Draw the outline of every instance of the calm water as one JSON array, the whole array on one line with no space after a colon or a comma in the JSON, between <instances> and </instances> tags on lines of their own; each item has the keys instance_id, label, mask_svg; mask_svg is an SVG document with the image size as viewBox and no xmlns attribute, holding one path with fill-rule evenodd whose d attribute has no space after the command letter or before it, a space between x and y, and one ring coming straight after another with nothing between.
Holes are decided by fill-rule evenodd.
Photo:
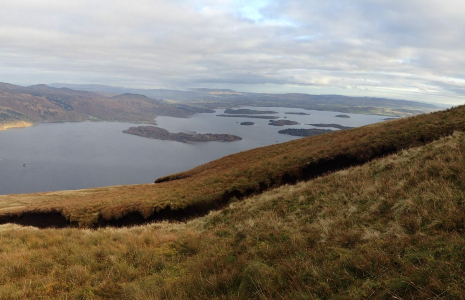
<instances>
[{"instance_id":1,"label":"calm water","mask_svg":"<svg viewBox=\"0 0 465 300\"><path fill-rule=\"evenodd\" d=\"M241 136L243 140L229 143L217 142L186 144L178 142L149 139L122 133L127 128L138 125L119 123L92 122L41 124L34 127L8 130L0 132L0 194L25 193L44 191L64 190L126 184L149 183L161 176L186 170L209 161L234 153L254 148L288 141L298 138L287 135L277 134L279 130L287 128L313 128L302 124L315 123L335 123L347 126L360 126L381 121L385 116L375 116L350 114L350 119L333 117L339 113L286 108L262 108L250 107L251 109L279 111L277 115L301 123L301 125L278 127L268 125L269 120L259 119L215 117L224 111L218 109L216 114L198 114L189 119L162 117L156 118L159 126L173 132L226 133ZM292 115L285 115L284 112L307 112L310 116ZM255 122L254 126L242 126L238 124L245 121Z\"/></svg>"}]
</instances>

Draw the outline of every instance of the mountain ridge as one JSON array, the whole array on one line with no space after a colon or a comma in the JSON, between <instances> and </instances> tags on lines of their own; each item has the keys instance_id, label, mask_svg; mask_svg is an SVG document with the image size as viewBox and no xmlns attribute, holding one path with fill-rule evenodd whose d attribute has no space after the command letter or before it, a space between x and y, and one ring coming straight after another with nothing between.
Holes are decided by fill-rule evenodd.
<instances>
[{"instance_id":1,"label":"mountain ridge","mask_svg":"<svg viewBox=\"0 0 465 300\"><path fill-rule=\"evenodd\" d=\"M142 95L126 94L107 97L88 91L79 91L66 88L55 88L42 84L24 87L4 83L0 83L0 124L34 124L46 122L83 121L87 120L96 121L115 121L131 123L139 123L156 124L154 119L157 115L180 117L188 117L195 113L186 109L181 109L174 106Z\"/></svg>"},{"instance_id":2,"label":"mountain ridge","mask_svg":"<svg viewBox=\"0 0 465 300\"><path fill-rule=\"evenodd\" d=\"M244 106L267 107L291 107L315 110L321 110L350 113L375 114L382 114L392 116L402 117L429 112L443 108L434 104L403 100L371 97L353 97L337 95L314 95L299 93L275 94L243 92L239 92L227 89L207 89L203 88L199 89L181 90L159 89L147 89L125 88L100 85L87 85L65 84L56 83L51 85L57 87L68 87L79 89L105 93L123 93L127 92L145 95L150 98L162 99L170 103L181 103L199 106L212 109L223 108L230 108Z\"/></svg>"}]
</instances>

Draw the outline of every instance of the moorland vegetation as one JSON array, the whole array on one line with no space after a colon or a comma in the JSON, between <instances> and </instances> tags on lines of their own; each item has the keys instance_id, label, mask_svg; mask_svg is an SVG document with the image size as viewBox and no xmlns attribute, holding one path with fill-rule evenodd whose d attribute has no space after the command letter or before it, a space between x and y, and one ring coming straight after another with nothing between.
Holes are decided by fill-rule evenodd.
<instances>
[{"instance_id":1,"label":"moorland vegetation","mask_svg":"<svg viewBox=\"0 0 465 300\"><path fill-rule=\"evenodd\" d=\"M223 209L184 223L163 222L127 228L100 228L96 230L72 228L58 229L40 229L9 224L0 226L0 299L367 299L460 299L464 297L465 275L465 253L464 222L465 134L460 131L434 142L377 159L360 166L353 167L293 185L285 185L253 197L231 203Z\"/></svg>"}]
</instances>

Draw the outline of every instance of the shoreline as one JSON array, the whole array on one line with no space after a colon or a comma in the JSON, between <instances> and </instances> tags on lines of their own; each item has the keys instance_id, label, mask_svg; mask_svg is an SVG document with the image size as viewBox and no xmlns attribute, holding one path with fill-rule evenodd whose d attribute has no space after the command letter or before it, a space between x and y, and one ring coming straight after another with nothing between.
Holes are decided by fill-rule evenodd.
<instances>
[{"instance_id":1,"label":"shoreline","mask_svg":"<svg viewBox=\"0 0 465 300\"><path fill-rule=\"evenodd\" d=\"M13 122L1 123L0 126L0 131L5 131L9 129L21 128L25 128L34 126L37 124L33 123L24 121L16 121L18 122Z\"/></svg>"},{"instance_id":2,"label":"shoreline","mask_svg":"<svg viewBox=\"0 0 465 300\"><path fill-rule=\"evenodd\" d=\"M39 122L35 123L24 121L12 122L0 123L0 131L5 131L11 129L18 129L31 127L42 124L52 124L73 123L80 123L87 122L98 123L102 122L115 123L119 123L139 125L150 125L157 126L157 121L151 122L139 122L135 121L133 122L113 120L103 120L87 119L78 121L74 120L54 121Z\"/></svg>"}]
</instances>

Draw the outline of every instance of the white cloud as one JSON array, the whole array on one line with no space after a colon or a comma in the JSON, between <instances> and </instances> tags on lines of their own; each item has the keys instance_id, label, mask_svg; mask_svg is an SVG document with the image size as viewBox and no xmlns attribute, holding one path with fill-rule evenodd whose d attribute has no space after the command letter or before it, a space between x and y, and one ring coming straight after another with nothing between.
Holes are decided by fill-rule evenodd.
<instances>
[{"instance_id":1,"label":"white cloud","mask_svg":"<svg viewBox=\"0 0 465 300\"><path fill-rule=\"evenodd\" d=\"M338 0L328 1L306 0L273 1L207 0L203 1L183 0L166 1L152 0L125 1L119 0L47 0L3 0L0 12L0 81L26 84L63 81L81 83L87 82L139 87L172 87L182 88L198 86L231 87L246 85L249 90L265 91L269 86L274 91L298 91L315 92L342 92L356 89L361 94L387 96L394 95L399 98L423 99L425 94L437 97L432 100L463 104L465 97L465 18L465 2L452 0L411 0L407 1L393 0Z\"/></svg>"}]
</instances>

